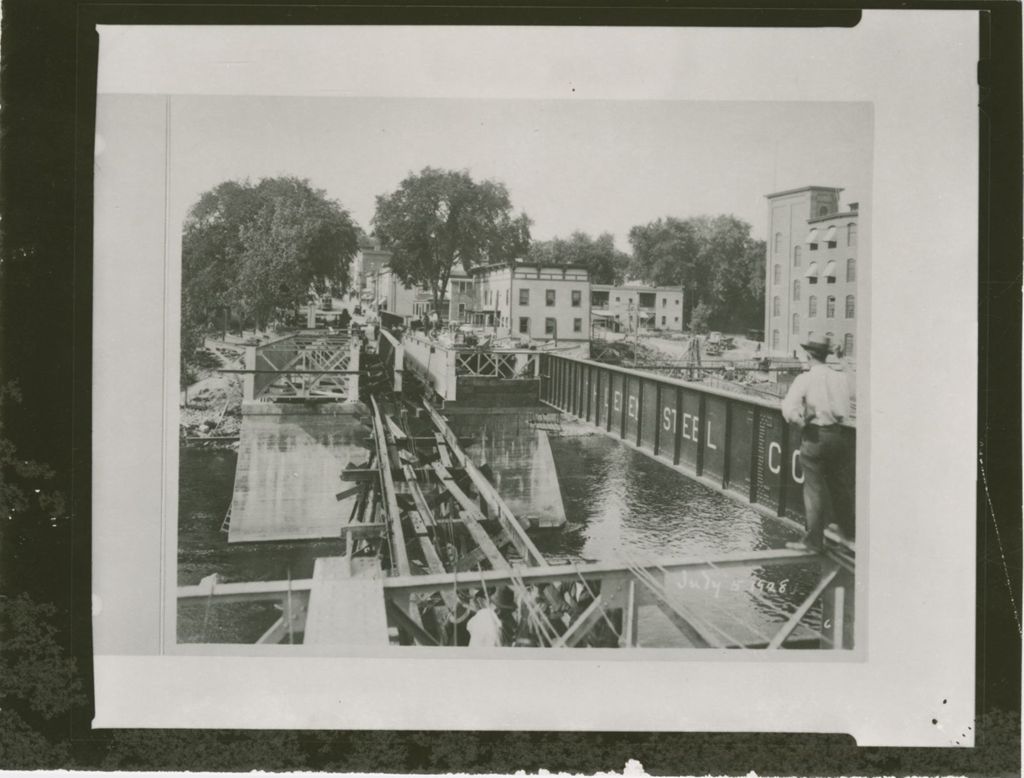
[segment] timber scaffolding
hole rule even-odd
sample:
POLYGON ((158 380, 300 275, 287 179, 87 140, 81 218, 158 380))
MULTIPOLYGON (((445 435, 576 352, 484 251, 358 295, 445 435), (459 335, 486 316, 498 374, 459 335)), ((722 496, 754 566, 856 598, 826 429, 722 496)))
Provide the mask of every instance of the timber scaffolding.
MULTIPOLYGON (((852 648, 853 561, 843 554, 780 549, 729 553, 710 558, 642 558, 621 552, 617 560, 586 562, 546 559, 480 467, 476 466, 442 414, 426 399, 418 407, 399 400, 386 380, 367 398, 372 431, 369 459, 360 467, 350 463, 339 475, 345 484, 336 499, 353 503, 348 520, 341 528, 345 555, 316 559, 312 579, 222 584, 214 574, 195 586, 178 587, 178 602, 206 605, 252 602, 275 602, 282 614, 256 642, 263 644, 291 643, 317 653, 348 647, 400 645, 459 646, 469 643, 467 624, 475 610, 488 607, 496 611, 505 646, 634 648, 643 644, 639 631, 639 609, 653 605, 693 648, 771 649, 797 647, 852 648), (816 582, 793 610, 754 588, 749 592, 761 614, 770 614, 771 628, 748 623, 709 595, 695 603, 679 580, 710 579, 796 563, 817 567, 816 582)), ((389 366, 400 381, 397 365, 373 365, 384 354, 400 357, 401 348, 389 337, 366 362, 366 369, 386 376, 389 366)))

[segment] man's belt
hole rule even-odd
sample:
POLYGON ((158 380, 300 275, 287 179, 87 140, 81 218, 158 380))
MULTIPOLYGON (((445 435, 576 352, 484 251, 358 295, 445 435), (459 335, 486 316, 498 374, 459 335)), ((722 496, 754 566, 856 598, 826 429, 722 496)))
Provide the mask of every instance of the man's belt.
POLYGON ((802 431, 802 438, 813 442, 818 440, 819 433, 823 431, 833 432, 839 430, 841 425, 837 424, 825 425, 816 425, 812 423, 805 426, 802 431))

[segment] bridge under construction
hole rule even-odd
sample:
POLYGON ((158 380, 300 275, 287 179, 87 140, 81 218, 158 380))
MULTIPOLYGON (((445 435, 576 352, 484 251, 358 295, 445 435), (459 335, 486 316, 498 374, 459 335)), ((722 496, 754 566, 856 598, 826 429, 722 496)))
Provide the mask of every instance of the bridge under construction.
MULTIPOLYGON (((565 418, 618 442, 783 523, 799 528, 801 512, 798 432, 784 423, 774 403, 670 377, 598 363, 555 351, 466 349, 409 333, 401 342, 384 330, 374 342, 319 331, 307 331, 260 346, 249 346, 245 356, 243 413, 233 497, 222 527, 230 544, 339 539, 344 553, 316 558, 311 578, 226 582, 213 569, 199 584, 178 587, 178 603, 210 609, 234 603, 272 602, 281 614, 258 638, 257 645, 288 644, 297 652, 396 645, 635 648, 647 645, 638 616, 642 608, 656 607, 689 647, 707 649, 852 648, 855 556, 852 544, 830 533, 826 552, 766 549, 708 555, 652 558, 619 551, 615 558, 591 562, 544 556, 530 535, 539 527, 559 527, 566 519, 560 500, 536 511, 523 510, 487 461, 475 461, 452 421, 457 416, 519 406, 544 444, 532 451, 551 459, 546 435, 565 418), (771 630, 748 622, 710 599, 697 602, 681 593, 680 578, 796 563, 814 570, 815 585, 789 608, 752 590, 758 609, 770 615, 771 630), (493 629, 480 631, 479 613, 492 614, 493 629)), ((558 484, 553 460, 538 467, 558 484)))

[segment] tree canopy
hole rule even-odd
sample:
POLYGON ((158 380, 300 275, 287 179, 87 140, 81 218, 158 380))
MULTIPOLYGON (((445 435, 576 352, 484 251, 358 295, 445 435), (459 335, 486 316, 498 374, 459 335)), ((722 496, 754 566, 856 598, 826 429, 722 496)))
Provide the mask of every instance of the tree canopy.
POLYGON ((605 232, 595 239, 580 231, 576 231, 567 239, 558 238, 548 241, 537 241, 530 246, 529 261, 559 264, 580 264, 586 266, 589 270, 591 282, 599 284, 622 284, 630 262, 630 255, 615 248, 613 235, 605 232))
POLYGON ((702 303, 707 307, 709 324, 720 329, 753 326, 762 321, 764 293, 764 263, 765 243, 751 238, 749 224, 731 215, 701 216, 682 219, 670 217, 633 227, 629 234, 634 253, 629 272, 632 276, 657 285, 682 285, 687 293, 690 314, 702 303))
POLYGON ((459 261, 467 270, 479 264, 508 262, 526 254, 529 247, 529 218, 524 214, 514 215, 508 191, 502 183, 488 180, 476 182, 464 171, 447 171, 428 167, 406 177, 394 192, 378 196, 373 220, 374 234, 392 254, 390 266, 402 282, 420 285, 429 289, 435 302, 442 300, 453 265, 459 261))
POLYGON ((348 285, 350 261, 358 249, 359 231, 346 210, 304 180, 292 177, 265 178, 256 183, 227 181, 204 193, 190 211, 184 225, 182 255, 182 352, 197 348, 215 313, 227 306, 237 311, 240 316, 264 325, 280 313, 305 302, 311 286, 321 293, 332 284, 348 285))

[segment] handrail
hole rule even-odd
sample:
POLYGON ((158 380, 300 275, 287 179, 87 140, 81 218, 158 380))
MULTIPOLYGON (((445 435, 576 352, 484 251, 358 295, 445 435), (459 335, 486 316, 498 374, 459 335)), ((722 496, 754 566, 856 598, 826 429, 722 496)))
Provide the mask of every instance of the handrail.
MULTIPOLYGON (((633 369, 573 356, 541 352, 555 358, 572 361, 583 365, 594 366, 624 375, 650 380, 656 380, 661 383, 694 390, 727 399, 737 400, 773 410, 779 410, 779 401, 774 402, 738 392, 714 387, 701 383, 653 373, 646 373, 639 369, 633 369)), ((856 430, 856 425, 845 420, 841 425, 856 430)))
POLYGON ((392 347, 397 348, 400 344, 398 340, 388 331, 386 329, 380 328, 379 333, 390 343, 392 347))

